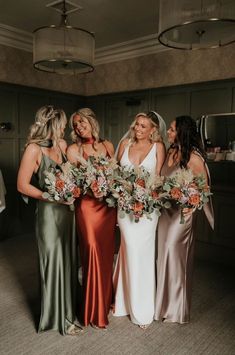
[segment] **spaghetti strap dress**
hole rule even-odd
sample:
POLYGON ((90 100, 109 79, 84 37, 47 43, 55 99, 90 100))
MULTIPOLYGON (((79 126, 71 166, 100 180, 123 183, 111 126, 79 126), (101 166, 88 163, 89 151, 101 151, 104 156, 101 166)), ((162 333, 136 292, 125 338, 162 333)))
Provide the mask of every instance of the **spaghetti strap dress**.
MULTIPOLYGON (((79 246, 81 258, 82 274, 82 287, 83 299, 81 309, 82 323, 86 326, 90 324, 100 327, 105 327, 109 324, 108 316, 113 300, 113 296, 112 275, 115 245, 116 209, 108 207, 107 203, 87 194, 78 199, 75 205, 75 209, 76 223, 79 242, 79 246)), ((86 160, 89 157, 84 155, 86 160)), ((109 154, 106 147, 107 155, 109 154)))
MULTIPOLYGON (((66 334, 67 330, 73 323, 75 319, 78 287, 78 280, 77 275, 78 271, 77 262, 77 242, 76 238, 74 212, 67 205, 39 200, 37 203, 36 216, 36 236, 38 245, 40 269, 41 299, 41 313, 38 331, 55 330, 59 331, 62 335, 66 334)), ((41 190, 45 192, 45 178, 44 171, 50 167, 59 165, 42 152, 42 157, 40 165, 36 175, 41 190)))
MULTIPOLYGON (((196 212, 185 217, 185 223, 180 225, 180 217, 181 213, 178 205, 173 205, 171 208, 162 210, 158 225, 158 247, 157 270, 157 292, 156 297, 155 320, 164 320, 172 322, 176 322, 181 324, 190 322, 190 312, 193 272, 193 265, 195 242, 194 228, 196 217, 196 212)), ((164 176, 170 176, 180 169, 179 164, 169 166, 169 153, 160 173, 164 176)), ((205 215, 213 228, 213 211, 211 201, 203 208, 210 211, 205 215)), ((208 180, 210 180, 208 166, 204 164, 208 175, 208 180)), ((194 153, 203 159, 200 154, 194 151, 194 153)))

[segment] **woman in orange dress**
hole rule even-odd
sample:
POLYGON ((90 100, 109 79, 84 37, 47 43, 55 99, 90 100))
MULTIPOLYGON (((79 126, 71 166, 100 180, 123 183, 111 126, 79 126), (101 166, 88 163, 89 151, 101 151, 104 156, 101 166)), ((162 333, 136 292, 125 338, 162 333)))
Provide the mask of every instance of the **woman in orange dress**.
MULTIPOLYGON (((75 211, 76 223, 79 240, 83 278, 82 276, 83 299, 81 312, 82 316, 82 322, 85 326, 90 325, 96 328, 106 329, 108 322, 108 315, 113 298, 112 276, 112 272, 115 244, 116 209, 107 207, 106 203, 100 199, 98 193, 93 196, 86 194, 77 200, 75 204, 75 211)), ((93 111, 88 108, 83 108, 74 113, 71 117, 70 123, 73 130, 71 135, 74 143, 70 145, 67 151, 68 159, 74 164, 79 165, 79 156, 86 159, 90 156, 95 156, 103 155, 111 157, 114 155, 114 149, 112 144, 105 140, 99 139, 99 126, 93 111)))

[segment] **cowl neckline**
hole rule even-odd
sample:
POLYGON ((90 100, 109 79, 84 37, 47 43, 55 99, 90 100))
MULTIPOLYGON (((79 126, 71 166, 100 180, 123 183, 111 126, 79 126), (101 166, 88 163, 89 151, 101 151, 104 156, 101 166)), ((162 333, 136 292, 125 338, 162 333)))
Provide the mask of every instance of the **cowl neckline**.
POLYGON ((38 145, 42 147, 51 148, 53 145, 53 143, 51 139, 47 139, 49 140, 45 140, 38 142, 38 145))

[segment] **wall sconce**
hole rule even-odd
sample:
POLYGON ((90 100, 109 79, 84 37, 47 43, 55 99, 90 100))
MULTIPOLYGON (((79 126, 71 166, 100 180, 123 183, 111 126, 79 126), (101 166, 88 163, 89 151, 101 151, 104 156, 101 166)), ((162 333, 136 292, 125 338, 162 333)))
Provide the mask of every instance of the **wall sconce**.
POLYGON ((9 122, 1 122, 0 125, 0 129, 3 131, 7 131, 11 130, 12 126, 13 125, 9 122))

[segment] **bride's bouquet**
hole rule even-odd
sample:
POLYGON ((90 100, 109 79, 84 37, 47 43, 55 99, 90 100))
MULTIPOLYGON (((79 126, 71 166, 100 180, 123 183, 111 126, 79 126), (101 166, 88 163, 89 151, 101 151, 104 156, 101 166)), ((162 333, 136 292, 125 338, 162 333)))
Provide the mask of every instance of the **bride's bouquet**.
MULTIPOLYGON (((139 221, 141 217, 145 216, 151 220, 151 215, 154 211, 160 216, 160 209, 164 203, 162 197, 167 194, 162 190, 163 184, 163 178, 159 177, 155 177, 148 172, 144 167, 136 167, 132 168, 128 167, 120 167, 115 172, 112 183, 110 186, 111 195, 106 200, 109 206, 118 206, 119 215, 122 219, 127 214, 128 214, 134 217, 135 222, 139 221)), ((165 205, 169 204, 167 201, 165 205)))
POLYGON ((204 176, 200 175, 195 176, 190 169, 179 169, 173 176, 167 177, 163 186, 164 191, 168 194, 168 199, 174 202, 180 206, 181 212, 181 216, 180 223, 182 224, 185 222, 183 212, 183 208, 197 209, 201 210, 205 203, 209 202, 209 196, 212 194, 204 176))
POLYGON ((81 187, 77 184, 76 177, 76 167, 69 162, 67 162, 59 165, 52 166, 46 171, 44 171, 45 179, 45 187, 47 191, 43 193, 42 197, 50 201, 65 202, 70 202, 72 203, 74 199, 79 197, 81 193, 81 187))
POLYGON ((112 184, 114 173, 118 167, 116 160, 102 155, 96 157, 90 155, 86 161, 84 158, 79 158, 80 165, 74 172, 77 186, 82 186, 82 194, 92 193, 96 193, 105 197, 109 196, 110 191, 110 187, 112 184))

